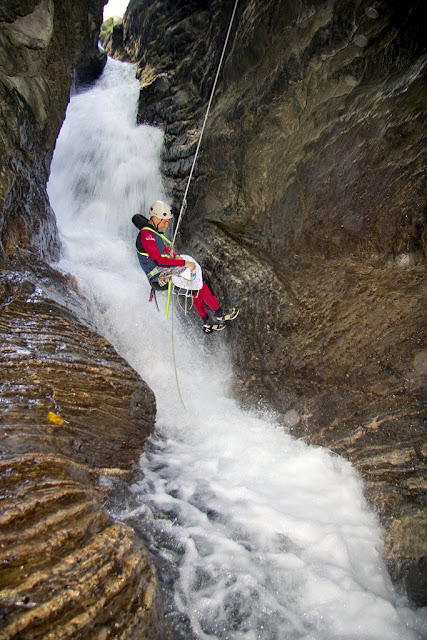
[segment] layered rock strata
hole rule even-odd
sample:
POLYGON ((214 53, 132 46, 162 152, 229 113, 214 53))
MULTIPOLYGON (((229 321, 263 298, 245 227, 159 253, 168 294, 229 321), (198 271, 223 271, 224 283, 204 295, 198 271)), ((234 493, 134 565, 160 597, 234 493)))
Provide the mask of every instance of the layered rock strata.
MULTIPOLYGON (((222 74, 206 129, 201 156, 189 194, 189 205, 180 233, 180 244, 199 258, 217 283, 221 298, 239 305, 243 311, 229 336, 240 382, 235 389, 245 403, 267 403, 278 410, 284 425, 300 437, 327 446, 352 460, 367 481, 367 495, 378 511, 385 526, 388 562, 393 574, 419 604, 426 603, 425 476, 426 293, 425 268, 425 147, 424 143, 426 47, 422 32, 422 6, 420 2, 332 2, 264 3, 240 2, 222 74)), ((141 85, 139 119, 165 128, 164 170, 177 209, 180 205, 234 2, 173 4, 165 0, 132 0, 124 18, 123 47, 137 63, 141 85)))
POLYGON ((0 476, 7 479, 0 507, 1 533, 0 537, 2 573, 0 585, 1 621, 0 639, 28 640, 38 638, 90 638, 106 640, 110 638, 150 638, 164 640, 170 637, 162 623, 158 608, 156 576, 145 552, 134 538, 133 529, 114 522, 104 510, 105 492, 94 484, 94 476, 86 466, 77 464, 62 456, 28 454, 20 457, 13 456, 0 461, 0 476))
POLYGON ((0 8, 0 354, 2 376, 0 382, 0 482, 0 564, 0 638, 98 638, 170 638, 163 620, 154 569, 131 528, 116 523, 106 513, 107 488, 131 477, 146 438, 154 429, 155 403, 152 392, 104 339, 90 328, 90 319, 81 320, 87 308, 72 279, 62 277, 42 261, 56 257, 59 248, 55 220, 45 189, 56 139, 64 118, 72 85, 86 84, 100 73, 107 57, 97 47, 103 0, 26 0, 3 3, 0 8))
POLYGON ((4 430, 2 434, 3 452, 9 455, 29 452, 48 452, 57 455, 65 455, 80 463, 88 464, 93 468, 117 469, 130 475, 142 449, 145 439, 153 430, 155 415, 155 399, 150 389, 116 352, 106 340, 84 325, 63 305, 46 295, 49 290, 58 296, 54 272, 44 267, 44 284, 29 271, 22 273, 10 272, 2 290, 0 327, 1 343, 0 350, 3 374, 1 383, 2 401, 0 409, 4 430), (61 417, 63 421, 48 420, 49 412, 61 417))
POLYGON ((0 581, 1 639, 48 638, 126 638, 143 637, 163 640, 170 635, 163 621, 154 569, 131 528, 114 522, 107 514, 105 507, 109 488, 115 479, 125 480, 130 478, 146 438, 154 429, 155 403, 152 391, 102 337, 76 319, 70 309, 82 302, 72 290, 72 282, 62 279, 52 270, 31 260, 26 269, 4 272, 1 286, 0 355, 2 370, 0 416, 0 475, 2 488, 0 504, 0 563, 2 568, 0 581))

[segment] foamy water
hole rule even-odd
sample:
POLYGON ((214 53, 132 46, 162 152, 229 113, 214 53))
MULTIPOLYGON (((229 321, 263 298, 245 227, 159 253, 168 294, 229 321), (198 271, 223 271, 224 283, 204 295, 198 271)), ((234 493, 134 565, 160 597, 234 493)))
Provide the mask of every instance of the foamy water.
MULTIPOLYGON (((382 539, 378 521, 364 500, 362 481, 348 462, 319 447, 311 447, 293 438, 276 423, 274 415, 241 410, 227 390, 232 373, 224 334, 203 335, 200 323, 182 317, 176 308, 165 319, 165 301, 160 299, 161 313, 148 301, 149 288, 134 251, 136 231, 131 222, 132 214, 146 211, 152 201, 164 197, 159 167, 163 138, 159 129, 134 125, 139 87, 133 66, 109 60, 105 73, 92 90, 72 98, 55 152, 48 192, 58 220, 63 246, 60 268, 74 275, 90 303, 92 317, 98 329, 154 389, 158 407, 156 431, 141 459, 141 478, 132 486, 133 502, 121 505, 115 516, 136 525, 144 534, 158 566, 159 574, 169 594, 170 619, 176 639, 289 640, 374 639, 405 640, 427 637, 426 618, 395 593, 381 558, 382 539), (185 409, 177 392, 177 373, 185 409), (172 334, 177 366, 175 374, 172 334)), ((244 309, 237 322, 245 322, 244 309)))

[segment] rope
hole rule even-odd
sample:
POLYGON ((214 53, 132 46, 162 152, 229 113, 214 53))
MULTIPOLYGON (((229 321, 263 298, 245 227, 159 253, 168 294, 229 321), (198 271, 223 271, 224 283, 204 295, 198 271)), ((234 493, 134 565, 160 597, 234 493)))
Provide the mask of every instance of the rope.
MULTIPOLYGON (((187 196, 197 159, 210 109, 220 72, 229 38, 236 11, 239 0, 235 0, 235 4, 233 10, 225 40, 219 63, 210 96, 202 128, 186 187, 184 194, 182 203, 172 242, 171 249, 173 251, 178 230, 183 216, 187 207, 187 196)), ((184 410, 186 409, 182 396, 179 383, 176 360, 174 337, 174 295, 172 295, 172 320, 171 324, 172 334, 172 347, 174 367, 177 388, 179 397, 184 410)), ((169 307, 169 300, 170 290, 169 288, 168 302, 169 307)))
POLYGON ((204 132, 210 109, 220 72, 229 38, 236 11, 239 0, 235 0, 235 3, 230 21, 223 48, 213 85, 204 120, 202 128, 189 176, 184 194, 179 216, 175 230, 172 243, 172 250, 173 250, 178 230, 183 216, 187 207, 187 196, 201 144, 202 139, 204 132))
POLYGON ((172 347, 174 367, 174 371, 175 375, 178 394, 182 405, 186 412, 186 408, 182 396, 179 383, 177 368, 175 351, 174 336, 174 296, 172 296, 172 318, 171 327, 172 343, 172 347))

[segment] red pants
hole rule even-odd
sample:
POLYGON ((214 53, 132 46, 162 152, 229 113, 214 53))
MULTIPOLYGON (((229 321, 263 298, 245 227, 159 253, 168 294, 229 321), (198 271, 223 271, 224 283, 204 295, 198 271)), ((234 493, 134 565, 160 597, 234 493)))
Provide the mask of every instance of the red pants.
POLYGON ((206 283, 203 283, 203 287, 193 296, 193 300, 194 306, 201 318, 205 318, 207 316, 206 305, 216 312, 220 307, 219 302, 206 283))

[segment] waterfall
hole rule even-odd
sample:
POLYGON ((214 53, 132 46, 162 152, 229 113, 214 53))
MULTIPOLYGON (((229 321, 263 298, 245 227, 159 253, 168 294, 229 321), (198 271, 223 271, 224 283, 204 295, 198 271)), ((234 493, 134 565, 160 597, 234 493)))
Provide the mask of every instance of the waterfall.
MULTIPOLYGON (((166 198, 159 169, 163 138, 161 130, 145 125, 135 126, 139 85, 134 66, 109 60, 103 75, 90 90, 73 96, 57 143, 48 190, 61 233, 62 253, 58 268, 74 275, 89 305, 92 323, 155 391, 158 409, 156 431, 141 457, 141 473, 131 488, 133 497, 116 508, 115 517, 133 524, 144 536, 156 562, 165 593, 175 639, 267 640, 420 639, 425 631, 425 620, 394 590, 382 560, 382 537, 377 519, 364 500, 362 482, 350 463, 322 448, 307 445, 289 435, 271 413, 242 410, 228 391, 232 370, 224 333, 204 335, 194 310, 186 317, 176 308, 165 318, 165 302, 160 294, 160 313, 149 299, 149 286, 137 260, 134 246, 136 231, 131 222, 133 213, 146 212, 151 201, 166 198), (185 408, 178 396, 177 374, 185 408)), ((244 308, 237 322, 245 323, 244 308)))

